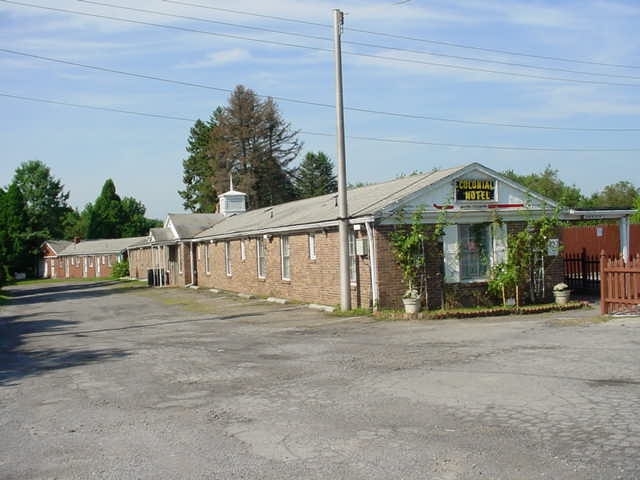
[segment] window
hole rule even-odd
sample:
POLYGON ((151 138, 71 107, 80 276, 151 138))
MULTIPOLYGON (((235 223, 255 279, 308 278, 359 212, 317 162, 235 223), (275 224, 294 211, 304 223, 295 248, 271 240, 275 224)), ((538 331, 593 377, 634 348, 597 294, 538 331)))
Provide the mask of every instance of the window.
POLYGON ((107 257, 107 263, 110 268, 112 265, 112 257, 113 256, 109 255, 107 257))
POLYGON ((309 255, 309 259, 314 260, 317 258, 316 253, 316 240, 315 233, 309 233, 308 238, 309 255))
POLYGON ((467 224, 463 225, 459 225, 458 234, 460 261, 460 278, 463 281, 478 280, 483 280, 487 278, 489 266, 490 266, 491 244, 489 228, 490 224, 467 224))
POLYGON ((257 269, 257 274, 259 278, 266 278, 266 251, 263 238, 258 238, 256 242, 257 269))
POLYGON ((230 250, 230 242, 226 241, 224 245, 225 263, 225 269, 227 277, 232 275, 231 257, 230 250))
POLYGON ((205 273, 210 274, 211 272, 210 266, 209 251, 209 244, 204 244, 204 253, 203 251, 204 257, 205 269, 205 273))
POLYGON ((284 235, 281 239, 281 271, 283 280, 290 280, 290 252, 289 237, 284 235))
POLYGON ((106 263, 106 256, 102 256, 101 261, 102 265, 105 265, 106 263))
POLYGON ((240 243, 240 255, 241 261, 245 261, 246 259, 246 253, 245 244, 245 240, 241 240, 240 243))
POLYGON ((350 231, 348 241, 349 260, 350 276, 350 284, 357 284, 357 275, 356 256, 355 237, 355 233, 352 231, 350 231))

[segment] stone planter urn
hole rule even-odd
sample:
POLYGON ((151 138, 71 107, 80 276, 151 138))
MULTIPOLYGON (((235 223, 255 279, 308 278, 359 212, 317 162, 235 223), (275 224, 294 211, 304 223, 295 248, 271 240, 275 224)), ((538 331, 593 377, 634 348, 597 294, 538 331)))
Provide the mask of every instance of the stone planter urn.
POLYGON ((562 283, 554 286, 553 292, 556 304, 561 305, 566 305, 569 300, 571 292, 566 284, 562 283))
POLYGON ((405 312, 408 314, 414 314, 419 312, 421 308, 421 299, 418 295, 418 297, 405 297, 402 299, 404 304, 405 312))

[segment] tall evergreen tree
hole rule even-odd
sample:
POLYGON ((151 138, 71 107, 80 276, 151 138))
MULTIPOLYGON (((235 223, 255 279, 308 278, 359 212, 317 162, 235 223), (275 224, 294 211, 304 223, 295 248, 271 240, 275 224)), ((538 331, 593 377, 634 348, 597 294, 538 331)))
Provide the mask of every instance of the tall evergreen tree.
POLYGON ((189 155, 183 162, 183 181, 186 189, 178 191, 183 200, 184 208, 195 213, 206 213, 214 211, 217 201, 217 193, 214 186, 215 163, 210 156, 209 149, 212 127, 217 124, 216 119, 222 108, 218 108, 212 115, 208 122, 204 122, 198 119, 190 131, 186 149, 189 155))
POLYGON ((212 171, 216 192, 228 191, 231 174, 236 188, 247 194, 247 201, 249 208, 257 208, 289 201, 295 198, 293 179, 294 169, 289 166, 296 157, 302 146, 290 124, 284 121, 278 110, 277 105, 270 99, 262 101, 253 91, 238 85, 229 99, 229 105, 220 110, 216 118, 217 122, 212 128, 209 147, 209 153, 215 167, 212 171))
POLYGON ((115 185, 112 179, 107 179, 104 184, 100 194, 93 205, 90 211, 87 239, 98 239, 121 238, 122 213, 121 198, 117 195, 115 185))
POLYGON ((295 185, 298 198, 308 198, 338 191, 337 177, 334 173, 334 167, 331 161, 325 153, 321 152, 316 153, 308 152, 297 170, 296 180, 295 185))

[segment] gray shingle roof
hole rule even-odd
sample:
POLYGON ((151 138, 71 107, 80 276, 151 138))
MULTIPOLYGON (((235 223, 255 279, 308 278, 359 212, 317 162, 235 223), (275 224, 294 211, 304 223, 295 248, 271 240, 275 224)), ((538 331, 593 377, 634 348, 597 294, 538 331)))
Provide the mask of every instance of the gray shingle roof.
POLYGON ((129 247, 140 242, 146 241, 147 237, 130 237, 126 238, 116 239, 92 240, 81 241, 78 243, 72 243, 61 252, 59 252, 59 256, 84 255, 117 254, 121 253, 129 247))
MULTIPOLYGON (((196 238, 204 238, 242 234, 299 226, 319 224, 336 221, 338 216, 337 194, 328 194, 250 211, 227 218, 197 235, 196 238)), ((431 185, 457 173, 466 166, 462 166, 424 174, 413 175, 382 183, 348 190, 347 197, 350 218, 379 216, 385 209, 431 185)))
POLYGON ((171 229, 158 227, 158 228, 150 228, 150 234, 154 242, 164 242, 176 240, 171 229))
POLYGON ((52 250, 57 254, 58 254, 66 248, 72 243, 71 241, 63 240, 49 240, 44 243, 47 243, 52 250))
POLYGON ((176 230, 180 239, 185 239, 192 238, 204 230, 211 227, 217 223, 225 219, 224 215, 217 213, 206 213, 178 214, 172 213, 167 216, 176 230))

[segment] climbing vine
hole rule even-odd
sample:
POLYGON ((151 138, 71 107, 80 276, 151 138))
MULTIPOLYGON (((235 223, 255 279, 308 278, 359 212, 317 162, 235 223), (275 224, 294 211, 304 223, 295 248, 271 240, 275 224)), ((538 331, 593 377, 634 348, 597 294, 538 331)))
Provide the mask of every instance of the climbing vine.
POLYGON ((545 259, 548 241, 555 236, 561 223, 558 210, 554 210, 551 214, 535 219, 529 219, 524 230, 507 236, 507 255, 504 261, 495 265, 490 271, 489 292, 501 296, 505 305, 508 298, 515 298, 517 306, 521 304, 520 292, 524 287, 528 292, 530 303, 540 303, 545 297, 544 281, 545 259))

